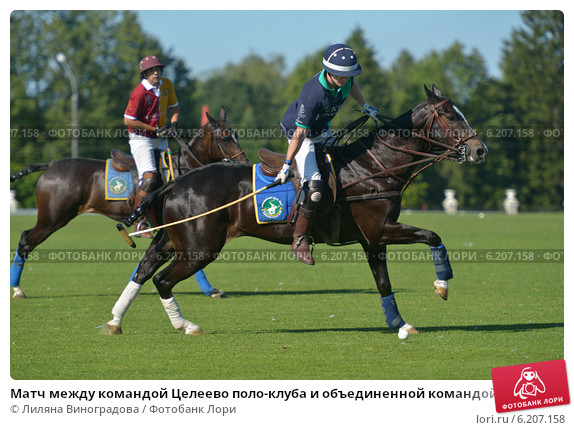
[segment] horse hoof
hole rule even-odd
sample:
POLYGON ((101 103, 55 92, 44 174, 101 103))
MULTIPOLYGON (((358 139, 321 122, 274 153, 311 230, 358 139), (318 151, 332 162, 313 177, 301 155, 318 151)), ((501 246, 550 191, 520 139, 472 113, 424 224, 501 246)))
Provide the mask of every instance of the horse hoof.
POLYGON ((448 298, 448 281, 436 280, 433 285, 435 291, 442 299, 446 301, 448 298))
POLYGON ((123 334, 122 333, 121 325, 118 324, 112 321, 111 321, 106 324, 109 334, 115 335, 119 334, 123 334))
POLYGON ((27 298, 25 294, 21 290, 17 290, 16 292, 15 290, 12 298, 15 299, 25 299, 27 298))
POLYGON ((212 298, 227 298, 226 294, 222 291, 217 289, 213 289, 209 296, 212 298))
POLYGON ((406 324, 402 326, 400 330, 405 330, 410 334, 419 334, 420 332, 413 326, 409 324, 406 324))
POLYGON ((186 328, 185 334, 188 335, 203 335, 204 333, 201 328, 197 327, 199 328, 187 329, 186 328))

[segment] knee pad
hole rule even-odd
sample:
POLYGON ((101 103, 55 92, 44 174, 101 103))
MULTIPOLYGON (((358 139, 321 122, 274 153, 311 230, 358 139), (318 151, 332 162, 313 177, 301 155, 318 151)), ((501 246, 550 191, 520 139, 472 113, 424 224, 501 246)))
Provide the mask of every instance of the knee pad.
POLYGON ((309 186, 309 198, 312 204, 318 204, 320 201, 322 197, 322 181, 320 180, 312 180, 308 182, 309 186))
POLYGON ((313 180, 304 183, 298 200, 299 212, 303 214, 305 217, 309 218, 313 217, 316 213, 318 209, 322 195, 322 181, 318 180, 313 180))

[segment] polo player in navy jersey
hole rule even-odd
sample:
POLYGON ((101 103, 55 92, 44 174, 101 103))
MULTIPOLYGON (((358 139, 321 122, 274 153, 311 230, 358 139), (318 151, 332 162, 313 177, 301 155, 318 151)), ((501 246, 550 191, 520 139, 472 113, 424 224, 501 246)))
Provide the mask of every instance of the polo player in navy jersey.
POLYGON ((312 266, 315 262, 309 249, 311 225, 312 220, 316 215, 322 195, 322 180, 315 157, 315 144, 324 142, 331 136, 330 123, 338 112, 349 95, 363 107, 363 112, 376 119, 377 110, 366 103, 355 77, 363 72, 355 53, 349 46, 342 44, 334 44, 327 49, 322 62, 323 70, 305 83, 298 98, 290 104, 281 121, 281 130, 289 142, 285 163, 277 177, 284 185, 289 179, 293 158, 297 163, 302 189, 302 197, 298 206, 291 250, 298 260, 312 266))

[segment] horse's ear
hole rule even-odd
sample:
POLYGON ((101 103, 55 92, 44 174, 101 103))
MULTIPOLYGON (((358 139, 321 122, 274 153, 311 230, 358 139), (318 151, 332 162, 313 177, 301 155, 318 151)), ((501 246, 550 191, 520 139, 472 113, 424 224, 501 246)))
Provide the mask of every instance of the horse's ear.
POLYGON ((227 115, 226 110, 224 106, 221 106, 220 111, 220 121, 226 122, 227 115))
MULTIPOLYGON (((435 98, 435 94, 427 88, 426 84, 425 83, 424 87, 427 98, 427 100, 430 100, 431 98, 435 98)), ((433 87, 434 89, 434 85, 433 83, 433 87)))
POLYGON ((208 112, 204 113, 206 114, 206 119, 207 117, 208 123, 209 123, 213 125, 216 121, 208 112))
POLYGON ((442 98, 446 98, 442 93, 436 86, 433 82, 432 89, 434 94, 438 97, 442 98))

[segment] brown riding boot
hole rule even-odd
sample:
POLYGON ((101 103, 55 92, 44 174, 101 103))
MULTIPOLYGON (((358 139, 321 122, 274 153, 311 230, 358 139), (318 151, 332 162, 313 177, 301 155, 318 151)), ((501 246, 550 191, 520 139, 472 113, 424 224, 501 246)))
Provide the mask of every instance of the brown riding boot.
MULTIPOLYGON (((151 227, 145 215, 143 215, 137 219, 134 225, 134 232, 142 231, 151 227)), ((140 190, 136 196, 135 203, 136 203, 134 207, 140 206, 139 205, 147 193, 143 192, 140 190), (144 193, 144 196, 143 196, 139 193, 144 193)), ((153 236, 151 232, 146 232, 136 235, 139 237, 151 239, 153 236)))
POLYGON ((313 259, 312 252, 309 247, 309 244, 312 243, 312 239, 309 235, 311 228, 311 220, 299 213, 295 222, 293 237, 293 242, 291 246, 291 253, 296 256, 299 261, 306 264, 311 265, 315 265, 315 260, 313 259))
MULTIPOLYGON (((143 176, 142 182, 135 197, 134 208, 137 208, 148 194, 150 192, 156 189, 160 185, 159 180, 160 182, 159 175, 155 172, 145 172, 143 176)), ((155 214, 153 208, 147 208, 148 214, 147 216, 143 215, 134 222, 134 232, 142 231, 150 228, 150 219, 152 223, 155 221, 155 214)), ((151 239, 153 236, 151 232, 147 232, 138 235, 139 237, 151 239)))

